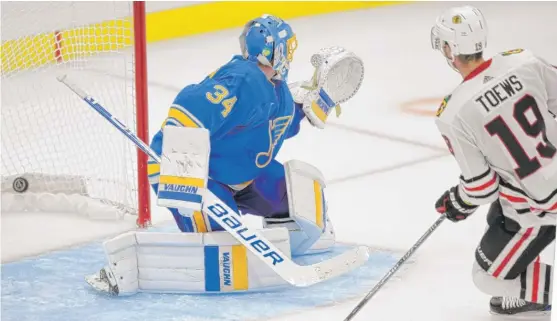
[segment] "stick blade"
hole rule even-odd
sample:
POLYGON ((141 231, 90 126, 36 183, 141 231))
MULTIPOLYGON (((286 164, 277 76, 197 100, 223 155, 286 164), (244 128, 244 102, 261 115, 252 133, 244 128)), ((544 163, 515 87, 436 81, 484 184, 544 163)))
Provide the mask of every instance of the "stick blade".
POLYGON ((368 261, 370 254, 367 246, 359 246, 329 259, 312 265, 304 266, 303 268, 308 270, 304 273, 299 273, 292 284, 298 287, 304 287, 313 285, 341 275, 360 267, 368 261))

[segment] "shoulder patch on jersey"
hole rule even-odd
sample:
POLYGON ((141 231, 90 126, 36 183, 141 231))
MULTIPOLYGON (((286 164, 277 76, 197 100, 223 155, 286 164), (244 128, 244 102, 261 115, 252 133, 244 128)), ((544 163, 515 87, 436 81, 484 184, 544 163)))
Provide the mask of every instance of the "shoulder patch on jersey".
POLYGON ((450 99, 452 95, 449 95, 445 96, 442 102, 438 108, 436 114, 437 118, 438 117, 442 114, 446 107, 448 102, 450 99))
POLYGON ((507 56, 520 53, 524 51, 524 49, 515 49, 507 51, 501 53, 501 56, 507 56))

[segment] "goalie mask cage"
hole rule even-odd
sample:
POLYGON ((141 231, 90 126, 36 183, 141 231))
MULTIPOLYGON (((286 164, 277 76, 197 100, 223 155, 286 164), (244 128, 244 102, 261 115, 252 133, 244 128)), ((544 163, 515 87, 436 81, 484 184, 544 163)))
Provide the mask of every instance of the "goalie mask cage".
POLYGON ((137 215, 138 225, 144 227, 150 223, 149 202, 149 186, 147 178, 147 157, 74 94, 55 78, 63 73, 71 76, 78 84, 102 103, 118 118, 125 122, 144 141, 148 140, 145 15, 145 2, 75 2, 50 1, 46 2, 1 2, 1 9, 1 111, 2 211, 76 212, 94 219, 121 218, 125 214, 137 215))

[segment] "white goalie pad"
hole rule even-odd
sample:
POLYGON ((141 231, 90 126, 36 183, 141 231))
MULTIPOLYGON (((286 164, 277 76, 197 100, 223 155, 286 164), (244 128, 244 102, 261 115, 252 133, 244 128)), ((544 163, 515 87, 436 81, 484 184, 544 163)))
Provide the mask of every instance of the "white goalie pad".
POLYGON ((321 172, 315 167, 307 163, 297 160, 290 160, 284 164, 287 190, 289 205, 289 219, 294 221, 299 228, 290 229, 290 238, 292 255, 299 255, 306 254, 311 247, 323 236, 327 229, 327 207, 324 196, 325 180, 321 172))
MULTIPOLYGON (((280 277, 266 264, 250 252, 226 231, 205 233, 167 233, 145 232, 127 232, 103 243, 107 261, 107 269, 111 280, 118 288, 111 294, 130 295, 139 292, 169 293, 240 292, 265 290, 288 285, 286 281, 280 277)), ((287 230, 283 228, 264 229, 260 232, 283 252, 290 257, 289 235, 287 230)), ((88 283, 98 290, 108 292, 108 288, 93 276, 87 277, 88 283)))
POLYGON ((311 57, 311 62, 315 70, 311 81, 296 83, 289 85, 295 101, 303 105, 303 109, 310 122, 315 126, 319 128, 323 128, 332 109, 336 109, 337 118, 341 114, 340 105, 353 97, 357 92, 361 86, 364 76, 364 68, 363 61, 352 52, 337 46, 322 49, 311 57))
POLYGON ((157 204, 160 206, 187 209, 194 211, 200 211, 202 206, 202 198, 207 185, 210 149, 209 130, 202 128, 195 128, 172 126, 165 126, 163 139, 157 204))

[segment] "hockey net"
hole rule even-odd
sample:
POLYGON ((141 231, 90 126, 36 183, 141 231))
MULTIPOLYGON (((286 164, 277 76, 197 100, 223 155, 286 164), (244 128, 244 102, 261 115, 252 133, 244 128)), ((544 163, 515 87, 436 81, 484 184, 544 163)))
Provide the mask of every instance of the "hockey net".
POLYGON ((122 218, 125 214, 138 215, 138 224, 143 226, 149 222, 149 189, 147 181, 146 157, 140 153, 119 133, 55 78, 63 73, 73 78, 78 85, 93 95, 131 128, 137 128, 138 137, 147 140, 147 110, 145 44, 145 17, 144 2, 49 2, 1 2, 1 91, 1 153, 2 171, 1 176, 2 212, 36 211, 41 212, 70 212, 82 214, 94 219, 122 218))

